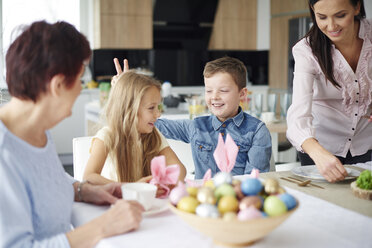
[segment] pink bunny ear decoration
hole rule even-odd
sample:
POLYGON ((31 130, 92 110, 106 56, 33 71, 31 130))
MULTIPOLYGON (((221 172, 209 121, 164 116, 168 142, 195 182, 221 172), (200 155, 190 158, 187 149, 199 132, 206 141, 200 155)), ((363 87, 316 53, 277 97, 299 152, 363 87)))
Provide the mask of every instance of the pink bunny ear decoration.
POLYGON ((217 165, 220 170, 220 171, 229 173, 233 168, 234 167, 238 151, 239 150, 237 146, 234 141, 229 134, 227 134, 225 144, 224 142, 221 133, 219 133, 218 142, 217 146, 213 154, 214 157, 217 165))
POLYGON ((251 178, 259 178, 259 170, 254 168, 254 170, 253 168, 249 176, 251 178))
POLYGON ((166 166, 166 163, 165 156, 157 156, 152 159, 151 164, 151 170, 153 178, 150 182, 152 184, 156 184, 165 189, 167 193, 160 197, 164 198, 168 196, 169 192, 169 187, 166 185, 172 185, 177 183, 179 177, 180 171, 180 169, 178 165, 174 165, 166 166))
POLYGON ((193 187, 200 187, 207 181, 211 179, 211 169, 208 169, 204 175, 202 181, 203 182, 197 181, 196 181, 188 179, 184 180, 186 181, 188 186, 193 187))

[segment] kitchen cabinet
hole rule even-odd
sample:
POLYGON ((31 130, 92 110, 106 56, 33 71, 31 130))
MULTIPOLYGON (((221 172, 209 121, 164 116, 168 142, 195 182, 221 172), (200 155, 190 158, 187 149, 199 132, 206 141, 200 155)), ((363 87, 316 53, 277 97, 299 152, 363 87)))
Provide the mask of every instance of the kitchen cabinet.
POLYGON ((262 25, 270 16, 270 11, 264 6, 268 7, 269 2, 265 0, 236 0, 232 1, 226 0, 220 0, 218 4, 217 11, 215 17, 213 28, 208 48, 211 50, 255 50, 260 49, 262 50, 270 48, 268 46, 264 46, 256 41, 261 41, 260 37, 261 35, 269 32, 269 25, 262 25), (259 8, 261 10, 259 16, 258 13, 259 8))
POLYGON ((271 0, 271 8, 270 41, 269 66, 269 87, 276 89, 287 89, 288 79, 288 68, 289 36, 289 19, 305 16, 309 16, 308 5, 307 0, 271 0))
POLYGON ((152 0, 95 0, 94 5, 94 49, 151 49, 153 45, 153 32, 152 25, 153 23, 152 0))

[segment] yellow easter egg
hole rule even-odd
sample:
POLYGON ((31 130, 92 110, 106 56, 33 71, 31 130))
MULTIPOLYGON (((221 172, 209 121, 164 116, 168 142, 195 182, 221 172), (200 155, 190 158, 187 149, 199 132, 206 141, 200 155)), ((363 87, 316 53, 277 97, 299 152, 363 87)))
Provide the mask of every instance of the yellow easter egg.
POLYGON ((208 187, 212 189, 215 189, 214 183, 212 179, 210 179, 208 180, 204 183, 205 188, 206 187, 208 187))
POLYGON ((225 214, 224 212, 223 219, 223 220, 228 221, 232 221, 237 219, 237 214, 234 212, 226 212, 225 214))
POLYGON ((178 203, 177 206, 178 210, 179 209, 186 212, 195 213, 195 211, 199 203, 196 199, 196 198, 190 196, 186 196, 182 198, 181 199, 178 203))
POLYGON ((189 186, 190 187, 186 187, 188 188, 186 189, 189 195, 193 197, 196 197, 198 192, 198 188, 197 187, 193 187, 189 186))
POLYGON ((225 195, 227 196, 222 196, 218 203, 218 209, 221 213, 232 212, 237 212, 239 207, 239 203, 235 196, 231 195, 225 195))

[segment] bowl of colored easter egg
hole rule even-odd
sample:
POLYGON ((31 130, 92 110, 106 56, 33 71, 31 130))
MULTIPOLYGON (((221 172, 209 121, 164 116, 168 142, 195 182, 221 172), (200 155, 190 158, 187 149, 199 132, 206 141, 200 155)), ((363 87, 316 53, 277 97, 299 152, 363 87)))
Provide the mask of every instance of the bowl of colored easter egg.
POLYGON ((218 178, 215 185, 210 183, 202 185, 195 190, 194 185, 191 190, 185 185, 177 187, 170 192, 170 201, 169 206, 171 211, 192 227, 212 239, 217 244, 231 246, 244 246, 249 245, 264 237, 286 220, 291 215, 297 210, 299 203, 293 196, 285 192, 275 179, 268 179, 262 182, 255 178, 247 178, 239 180, 228 178, 224 181, 218 178), (192 192, 191 196, 188 192, 192 192))

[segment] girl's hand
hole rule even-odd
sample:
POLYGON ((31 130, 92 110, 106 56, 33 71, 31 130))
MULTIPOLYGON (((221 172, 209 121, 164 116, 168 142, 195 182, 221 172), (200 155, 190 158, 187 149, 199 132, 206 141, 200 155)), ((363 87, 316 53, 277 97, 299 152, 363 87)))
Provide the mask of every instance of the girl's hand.
MULTIPOLYGON (((156 193, 156 197, 159 198, 165 195, 167 191, 163 188, 159 186, 161 185, 156 185, 158 188, 156 193)), ((177 186, 173 184, 171 185, 167 185, 168 189, 169 187, 169 192, 175 187, 177 186)))
POLYGON ((93 185, 89 183, 85 183, 82 187, 82 193, 81 191, 83 201, 85 202, 92 203, 98 205, 102 205, 115 204, 118 199, 122 198, 122 196, 121 187, 122 183, 111 183, 103 185, 93 185))
POLYGON ((103 235, 104 237, 108 237, 128 232, 132 230, 138 229, 141 221, 142 221, 142 214, 144 210, 143 206, 136 201, 128 201, 120 199, 106 212, 99 218, 99 222, 105 233, 103 235))
POLYGON ((152 177, 152 175, 148 176, 142 178, 137 181, 137 182, 141 182, 148 183, 151 181, 152 177))
POLYGON ((368 122, 372 122, 372 114, 371 114, 369 119, 368 122))
POLYGON ((113 86, 115 85, 117 81, 119 76, 123 73, 127 72, 129 69, 129 64, 127 59, 124 59, 123 62, 124 68, 123 66, 124 72, 122 69, 118 59, 116 58, 115 57, 113 61, 117 72, 117 75, 113 76, 112 80, 111 81, 111 86, 113 86))

